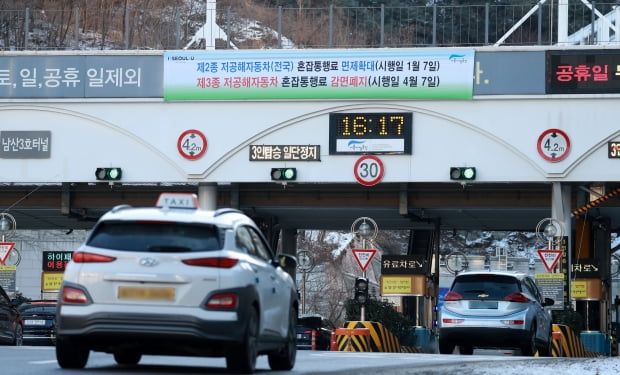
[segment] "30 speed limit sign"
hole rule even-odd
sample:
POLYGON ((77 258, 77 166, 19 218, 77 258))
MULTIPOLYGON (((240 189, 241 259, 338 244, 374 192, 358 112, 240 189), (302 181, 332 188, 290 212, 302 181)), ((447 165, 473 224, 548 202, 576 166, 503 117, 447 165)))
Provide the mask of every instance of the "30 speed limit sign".
POLYGON ((381 160, 377 157, 373 155, 366 155, 359 158, 355 164, 354 168, 354 172, 355 176, 359 183, 366 186, 371 186, 376 184, 382 180, 385 171, 384 166, 381 160))

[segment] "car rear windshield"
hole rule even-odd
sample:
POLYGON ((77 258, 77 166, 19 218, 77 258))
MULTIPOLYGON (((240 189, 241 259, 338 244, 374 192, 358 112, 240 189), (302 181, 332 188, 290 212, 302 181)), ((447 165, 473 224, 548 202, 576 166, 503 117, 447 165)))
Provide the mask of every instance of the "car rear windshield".
POLYGON ((23 312, 24 313, 52 313, 52 314, 56 313, 56 305, 23 305, 19 307, 19 311, 23 312))
POLYGON ((518 280, 514 277, 502 275, 463 275, 456 279, 451 290, 458 293, 465 299, 482 299, 501 300, 508 295, 520 291, 518 280))
POLYGON ((151 252, 192 252, 216 250, 221 249, 219 231, 216 226, 205 224, 145 221, 133 222, 108 221, 100 223, 94 230, 87 242, 87 246, 117 250, 151 252))
POLYGON ((312 328, 317 328, 321 327, 321 321, 322 321, 320 317, 303 317, 298 319, 297 325, 300 326, 312 328))

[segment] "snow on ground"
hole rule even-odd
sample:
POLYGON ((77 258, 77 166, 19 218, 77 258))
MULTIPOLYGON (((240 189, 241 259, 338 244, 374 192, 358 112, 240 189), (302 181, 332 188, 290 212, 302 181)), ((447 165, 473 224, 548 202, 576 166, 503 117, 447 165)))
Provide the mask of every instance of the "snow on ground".
MULTIPOLYGON (((464 364, 455 372, 451 372, 451 375, 545 375, 549 374, 566 375, 615 375, 620 373, 620 357, 604 357, 600 358, 541 358, 524 361, 490 361, 482 366, 478 363, 474 364, 464 364)), ((439 373, 428 373, 431 374, 441 374, 439 373)))

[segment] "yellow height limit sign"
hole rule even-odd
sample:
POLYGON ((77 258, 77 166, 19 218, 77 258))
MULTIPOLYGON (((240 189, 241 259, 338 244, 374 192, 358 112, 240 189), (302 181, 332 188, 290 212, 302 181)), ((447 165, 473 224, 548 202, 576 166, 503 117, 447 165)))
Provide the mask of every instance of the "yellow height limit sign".
POLYGON ((0 265, 4 265, 15 245, 15 243, 13 242, 0 242, 0 265))

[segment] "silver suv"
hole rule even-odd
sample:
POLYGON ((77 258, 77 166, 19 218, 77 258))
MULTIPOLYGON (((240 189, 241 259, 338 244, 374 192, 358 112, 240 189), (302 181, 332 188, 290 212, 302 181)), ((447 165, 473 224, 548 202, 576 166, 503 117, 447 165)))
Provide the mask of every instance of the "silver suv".
POLYGON ((439 318, 439 351, 443 354, 451 354, 458 344, 460 354, 472 354, 475 347, 484 348, 513 348, 520 349, 523 355, 534 355, 537 351, 542 357, 551 355, 552 317, 545 307, 555 304, 551 298, 543 298, 534 280, 526 274, 513 272, 473 271, 458 274, 444 299, 439 318))
POLYGON ((126 206, 116 207, 101 217, 84 243, 74 254, 66 269, 59 297, 56 351, 57 361, 62 368, 82 368, 86 365, 90 350, 111 353, 118 364, 137 364, 144 354, 225 357, 227 367, 234 372, 252 373, 255 369, 257 356, 266 354, 272 370, 289 370, 294 367, 296 356, 296 323, 298 312, 298 294, 292 277, 284 270, 284 266, 294 268, 295 257, 287 256, 277 259, 256 224, 240 211, 232 209, 199 210, 197 197, 193 194, 163 193, 155 207, 137 208, 126 206))

